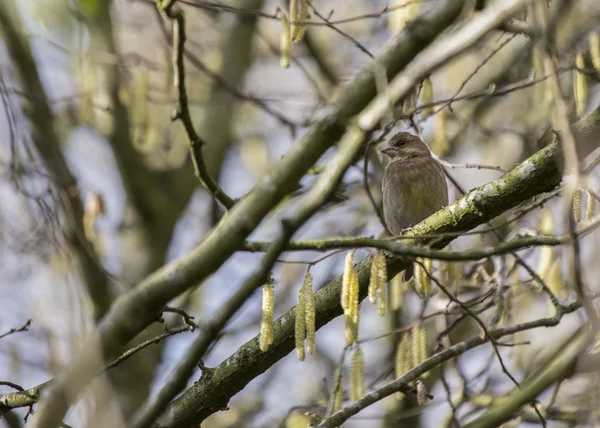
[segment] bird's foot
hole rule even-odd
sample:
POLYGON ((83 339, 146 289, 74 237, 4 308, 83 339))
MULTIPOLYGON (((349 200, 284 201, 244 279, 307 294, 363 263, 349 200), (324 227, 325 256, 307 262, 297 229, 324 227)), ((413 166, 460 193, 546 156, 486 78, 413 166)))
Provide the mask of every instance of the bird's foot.
POLYGON ((400 233, 400 235, 404 235, 409 232, 413 230, 413 228, 412 227, 408 227, 403 229, 402 229, 400 233))

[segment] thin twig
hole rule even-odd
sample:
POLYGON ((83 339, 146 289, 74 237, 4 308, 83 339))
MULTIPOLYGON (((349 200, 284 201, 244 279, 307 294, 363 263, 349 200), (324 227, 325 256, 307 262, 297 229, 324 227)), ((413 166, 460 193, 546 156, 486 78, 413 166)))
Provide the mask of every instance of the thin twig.
POLYGON ((30 326, 32 322, 32 319, 28 319, 24 325, 18 328, 12 328, 7 332, 1 335, 0 334, 0 339, 4 339, 3 338, 15 333, 28 331, 30 326))
POLYGON ((178 101, 172 119, 175 120, 179 119, 182 123, 189 140, 189 148, 194 168, 194 172, 196 176, 209 193, 227 209, 230 209, 236 203, 222 189, 209 173, 204 161, 202 146, 207 144, 196 132, 192 121, 188 103, 188 97, 185 82, 186 77, 184 60, 185 50, 184 46, 186 39, 185 18, 182 10, 174 6, 175 1, 171 1, 159 6, 168 18, 172 20, 173 24, 172 47, 173 53, 174 85, 178 91, 178 101))

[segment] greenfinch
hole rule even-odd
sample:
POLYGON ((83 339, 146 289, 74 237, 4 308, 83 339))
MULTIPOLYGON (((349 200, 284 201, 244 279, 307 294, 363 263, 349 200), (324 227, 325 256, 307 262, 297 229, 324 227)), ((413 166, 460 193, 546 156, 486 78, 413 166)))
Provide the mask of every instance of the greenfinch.
MULTIPOLYGON (((389 230, 394 236, 399 236, 408 228, 420 222, 448 204, 448 190, 443 168, 432 156, 426 144, 418 137, 407 132, 401 132, 394 135, 390 140, 388 145, 380 151, 389 156, 390 161, 385 169, 382 186, 384 219, 389 230)), ((413 266, 406 269, 404 277, 406 281, 413 277, 413 266)))

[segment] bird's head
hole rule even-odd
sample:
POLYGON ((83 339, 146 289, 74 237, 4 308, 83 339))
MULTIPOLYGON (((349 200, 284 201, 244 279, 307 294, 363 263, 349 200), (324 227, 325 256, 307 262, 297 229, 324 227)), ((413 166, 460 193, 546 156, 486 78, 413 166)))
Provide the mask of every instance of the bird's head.
POLYGON ((399 132, 391 138, 387 146, 380 150, 392 159, 401 158, 408 158, 416 156, 432 156, 427 146, 419 137, 407 132, 399 132))

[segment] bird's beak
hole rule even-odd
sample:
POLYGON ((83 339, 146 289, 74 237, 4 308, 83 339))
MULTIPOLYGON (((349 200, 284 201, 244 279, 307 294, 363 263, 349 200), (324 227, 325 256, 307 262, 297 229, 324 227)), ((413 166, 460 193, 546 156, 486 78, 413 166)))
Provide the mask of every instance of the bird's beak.
POLYGON ((380 150, 383 153, 390 157, 395 153, 395 148, 394 148, 390 146, 385 146, 384 148, 380 150))

